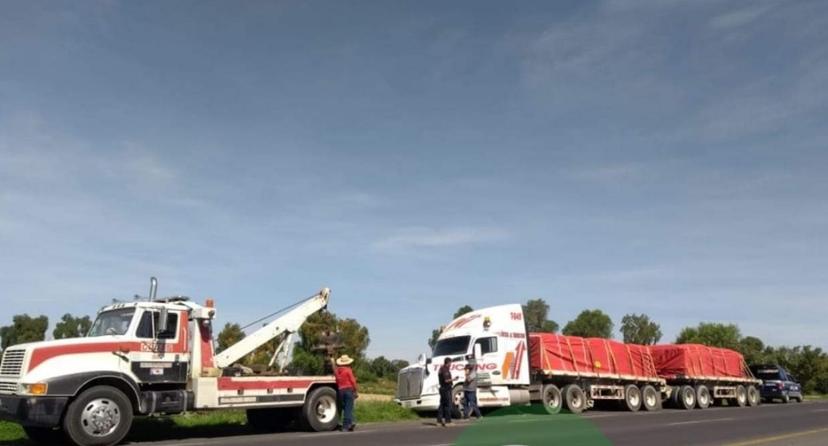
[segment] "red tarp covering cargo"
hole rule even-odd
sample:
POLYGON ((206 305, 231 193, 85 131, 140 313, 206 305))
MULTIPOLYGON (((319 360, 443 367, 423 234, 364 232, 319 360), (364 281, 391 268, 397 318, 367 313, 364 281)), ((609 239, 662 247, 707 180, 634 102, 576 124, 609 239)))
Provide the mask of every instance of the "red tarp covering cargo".
POLYGON ((656 380, 657 376, 653 361, 649 351, 649 347, 629 344, 598 338, 585 338, 547 333, 530 333, 530 366, 534 369, 540 369, 547 373, 562 374, 574 374, 590 376, 616 376, 637 377, 656 380))
POLYGON ((711 377, 734 378, 751 378, 745 369, 743 356, 739 353, 728 349, 710 347, 696 344, 679 344, 677 345, 658 345, 650 347, 657 372, 661 376, 665 378, 685 377, 692 378, 711 377))

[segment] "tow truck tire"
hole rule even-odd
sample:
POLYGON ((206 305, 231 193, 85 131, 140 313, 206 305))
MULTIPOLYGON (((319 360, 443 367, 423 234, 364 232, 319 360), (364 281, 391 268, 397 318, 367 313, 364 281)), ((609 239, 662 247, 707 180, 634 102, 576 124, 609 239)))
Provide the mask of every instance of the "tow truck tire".
POLYGON ((642 396, 641 391, 636 385, 630 384, 625 387, 624 392, 625 395, 624 398, 625 407, 631 412, 636 412, 640 410, 642 403, 642 396))
POLYGON ((759 405, 761 401, 761 396, 759 390, 754 386, 747 386, 747 402, 750 407, 755 407, 759 405))
POLYGON ((563 390, 564 402, 568 410, 572 413, 578 414, 583 412, 587 406, 587 402, 585 394, 581 387, 576 384, 571 384, 564 387, 563 390))
POLYGON ((133 418, 133 412, 132 405, 128 398, 118 389, 110 386, 95 386, 84 391, 69 404, 63 420, 63 429, 70 442, 78 446, 113 446, 121 442, 130 430, 133 418))
POLYGON ((641 390, 642 396, 642 407, 647 411, 657 411, 662 409, 662 403, 661 396, 657 390, 651 385, 644 385, 641 390))
POLYGON ((33 442, 38 444, 47 445, 62 444, 64 437, 63 432, 58 429, 46 428, 40 427, 24 426, 23 428, 28 438, 33 442))
POLYGON ((679 388, 678 402, 679 406, 677 407, 687 410, 691 410, 695 408, 696 404, 696 392, 694 388, 688 385, 684 385, 679 388))
POLYGON ((327 387, 318 387, 310 392, 306 398, 306 402, 301 409, 301 417, 302 425, 305 429, 318 432, 335 430, 339 422, 339 409, 337 403, 337 393, 333 388, 327 387))
POLYGON ((563 397, 560 389, 555 384, 545 384, 541 391, 542 402, 547 413, 552 414, 559 414, 563 406, 563 397))
POLYGON ((704 385, 697 385, 695 388, 697 404, 698 408, 703 410, 709 408, 712 404, 712 400, 709 388, 704 385))
POLYGON ((742 385, 738 385, 735 392, 736 396, 735 400, 738 407, 745 407, 747 404, 747 392, 746 388, 742 385))

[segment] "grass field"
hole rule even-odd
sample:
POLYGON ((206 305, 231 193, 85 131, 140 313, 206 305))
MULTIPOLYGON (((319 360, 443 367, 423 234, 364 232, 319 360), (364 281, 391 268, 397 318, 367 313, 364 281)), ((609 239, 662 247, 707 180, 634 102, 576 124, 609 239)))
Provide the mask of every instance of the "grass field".
MULTIPOLYGON (((216 437, 248 434, 252 432, 246 424, 245 412, 240 410, 233 411, 195 412, 167 417, 143 418, 136 420, 128 439, 132 441, 155 441, 175 439, 216 437)), ((363 401, 357 400, 355 417, 359 423, 399 421, 419 418, 414 412, 402 408, 392 402, 380 401, 363 401)), ((28 443, 22 428, 17 424, 0 421, 0 445, 22 445, 28 443)))

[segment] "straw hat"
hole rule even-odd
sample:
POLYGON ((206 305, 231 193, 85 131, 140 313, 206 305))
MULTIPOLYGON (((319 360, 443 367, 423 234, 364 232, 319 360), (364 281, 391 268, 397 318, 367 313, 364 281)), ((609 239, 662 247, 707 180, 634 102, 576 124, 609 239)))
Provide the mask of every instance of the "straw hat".
POLYGON ((355 361, 347 355, 342 355, 336 360, 336 364, 340 366, 346 366, 351 364, 355 361))

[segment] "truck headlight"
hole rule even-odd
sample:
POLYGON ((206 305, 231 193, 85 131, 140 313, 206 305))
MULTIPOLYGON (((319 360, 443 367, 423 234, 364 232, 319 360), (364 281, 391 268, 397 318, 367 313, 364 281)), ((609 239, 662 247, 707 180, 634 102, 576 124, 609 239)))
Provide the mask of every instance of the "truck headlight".
POLYGON ((22 384, 23 392, 32 395, 45 395, 48 390, 48 383, 34 383, 32 384, 22 384))

